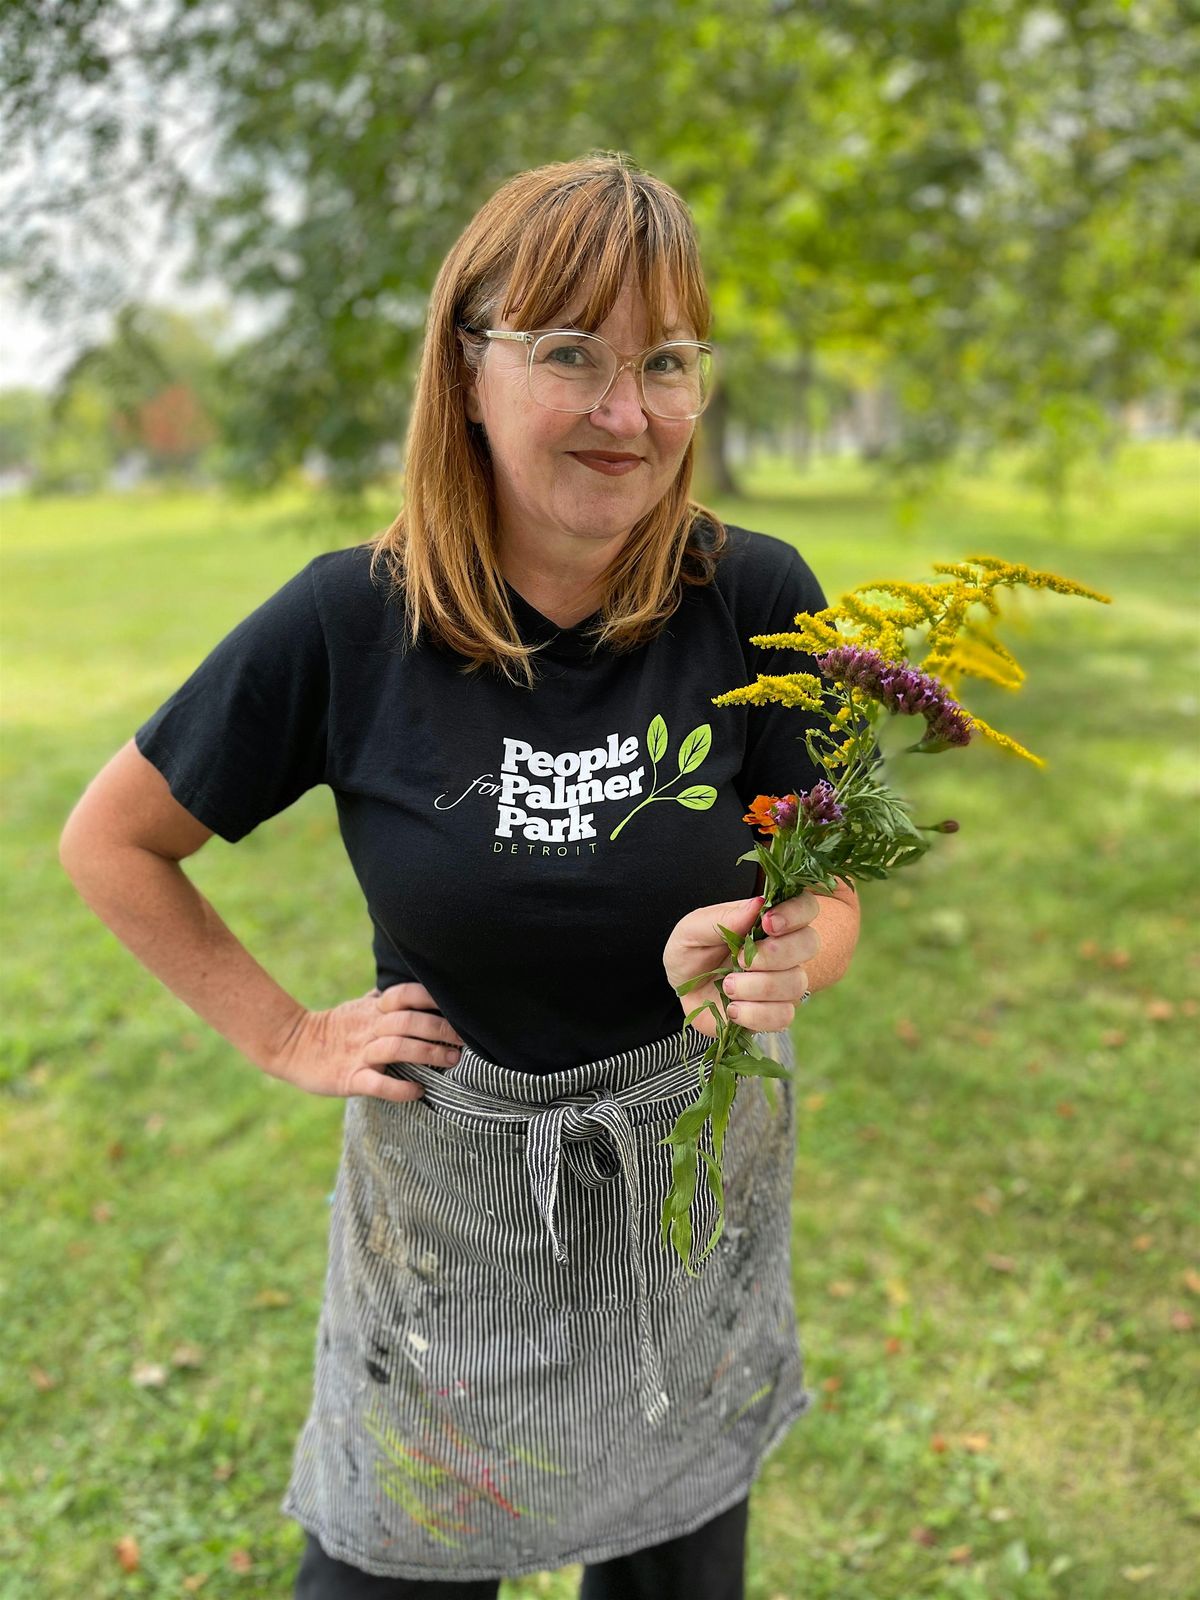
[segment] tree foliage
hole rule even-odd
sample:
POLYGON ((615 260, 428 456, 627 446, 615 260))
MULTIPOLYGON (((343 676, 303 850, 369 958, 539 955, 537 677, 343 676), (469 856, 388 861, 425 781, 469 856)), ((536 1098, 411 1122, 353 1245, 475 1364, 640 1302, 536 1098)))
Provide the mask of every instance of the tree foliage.
POLYGON ((230 469, 247 482, 269 484, 314 448, 327 458, 339 487, 356 488, 403 437, 426 296, 444 254, 474 209, 514 170, 596 148, 620 148, 679 188, 698 219, 724 361, 723 401, 703 424, 718 449, 728 415, 762 424, 776 405, 803 407, 816 369, 872 371, 898 402, 889 458, 907 472, 925 472, 957 450, 1023 440, 1037 447, 1048 483, 1109 427, 1112 408, 1151 390, 1187 391, 1197 364, 1200 31, 1193 9, 1163 0, 1105 0, 1049 6, 1026 0, 902 0, 882 7, 865 0, 613 0, 604 10, 512 0, 456 0, 442 7, 287 0, 231 8, 214 0, 168 0, 151 10, 115 0, 16 0, 6 8, 0 81, 6 143, 30 157, 8 188, 0 264, 49 311, 122 303, 121 244, 153 199, 187 240, 195 270, 271 310, 271 328, 231 356, 223 376, 230 469), (65 219, 89 248, 64 249, 65 219))

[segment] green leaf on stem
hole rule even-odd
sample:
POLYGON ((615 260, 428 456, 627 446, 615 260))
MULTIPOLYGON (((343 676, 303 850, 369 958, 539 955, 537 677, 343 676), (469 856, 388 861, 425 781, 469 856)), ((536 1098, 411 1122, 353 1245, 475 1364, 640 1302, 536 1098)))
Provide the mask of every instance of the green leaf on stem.
POLYGON ((721 967, 699 974, 675 987, 676 994, 682 996, 707 983, 727 974, 731 970, 726 967, 721 967))
POLYGON ((767 1058, 743 1053, 723 1059, 721 1065, 742 1076, 752 1076, 765 1078, 788 1079, 790 1075, 789 1069, 767 1058))
POLYGON ((652 761, 656 764, 665 752, 668 744, 668 733, 666 723, 661 715, 655 715, 649 726, 647 734, 647 749, 652 761))
POLYGON ((712 737, 710 724, 705 723, 692 731, 683 742, 678 753, 679 771, 683 774, 693 770, 703 762, 710 750, 712 737))
POLYGON ((713 1147, 718 1160, 722 1157, 724 1140, 737 1083, 736 1075, 722 1062, 716 1066, 710 1080, 711 1092, 711 1115, 713 1147))
POLYGON ((702 1262, 718 1242, 724 1230, 725 1216, 722 1173, 718 1160, 702 1149, 699 1153, 705 1164, 707 1181, 717 1207, 717 1218, 713 1229, 698 1259, 702 1262))
POLYGON ((709 809, 715 802, 718 793, 715 788, 707 785, 696 785, 681 792, 674 797, 678 802, 686 808, 695 811, 701 811, 709 809))
POLYGON ((708 1117, 713 1099, 711 1083, 706 1085, 697 1099, 680 1112, 670 1132, 662 1142, 677 1145, 687 1142, 694 1142, 708 1117))

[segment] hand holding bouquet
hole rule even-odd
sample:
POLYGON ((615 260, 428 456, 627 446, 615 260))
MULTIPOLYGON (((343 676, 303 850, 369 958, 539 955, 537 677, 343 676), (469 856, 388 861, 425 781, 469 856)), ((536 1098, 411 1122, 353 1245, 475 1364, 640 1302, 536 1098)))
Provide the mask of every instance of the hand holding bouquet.
POLYGON ((684 1025, 706 1010, 713 1014, 716 1036, 701 1060, 698 1098, 681 1113, 666 1142, 672 1146, 672 1182, 662 1210, 662 1233, 691 1271, 692 1235, 690 1215, 701 1163, 719 1214, 700 1259, 714 1247, 724 1227, 721 1153, 739 1077, 784 1078, 788 1071, 754 1047, 754 1035, 729 1018, 723 980, 753 961, 763 914, 806 889, 829 893, 841 880, 881 879, 921 858, 935 834, 957 831, 957 821, 915 824, 903 799, 885 780, 886 761, 876 733, 895 716, 919 718, 918 736, 899 753, 929 755, 965 746, 976 736, 1040 766, 1040 759, 971 713, 956 699, 958 682, 970 676, 1016 690, 1025 674, 996 635, 997 589, 1021 586, 1108 602, 1108 597, 1059 576, 983 555, 957 562, 933 564, 947 581, 924 583, 879 580, 856 588, 819 613, 795 616, 795 631, 753 637, 758 646, 793 648, 813 658, 821 676, 802 671, 770 676, 713 697, 714 705, 783 703, 817 715, 821 722, 804 733, 808 756, 826 775, 809 790, 755 799, 745 819, 771 842, 757 842, 739 861, 756 861, 763 871, 765 899, 752 929, 742 935, 720 927, 731 960, 676 987, 681 996, 715 981, 717 995, 688 1014, 684 1025))

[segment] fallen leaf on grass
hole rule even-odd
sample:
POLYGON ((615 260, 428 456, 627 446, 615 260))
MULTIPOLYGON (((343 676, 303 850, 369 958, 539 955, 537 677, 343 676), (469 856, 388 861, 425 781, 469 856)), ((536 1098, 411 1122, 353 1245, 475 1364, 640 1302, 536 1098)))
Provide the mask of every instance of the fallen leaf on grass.
POLYGON ((890 1277, 884 1281, 884 1289, 889 1305, 894 1306, 903 1306, 910 1303, 911 1294, 903 1280, 896 1277, 890 1277))
POLYGON ((1055 1111, 1056 1115, 1065 1119, 1075 1118, 1076 1113, 1076 1109, 1072 1102, 1061 1101, 1056 1104, 1055 1111))
POLYGON ((1002 1198, 993 1190, 987 1190, 972 1197, 970 1202, 973 1207, 988 1216, 995 1216, 1000 1208, 1002 1198))
POLYGON ((109 1161, 115 1164, 123 1160, 126 1154, 126 1148, 120 1140, 111 1141, 107 1148, 107 1154, 109 1161))
POLYGON ((903 1341, 899 1338, 895 1336, 890 1336, 885 1339, 883 1348, 886 1355, 895 1355, 901 1353, 904 1347, 903 1341))
POLYGON ((921 1034, 915 1024, 909 1018, 903 1017, 896 1021, 894 1028, 895 1036, 903 1043, 911 1047, 917 1047, 921 1042, 921 1034))
POLYGON ((1172 1019, 1175 1014, 1175 1004, 1168 999, 1160 997, 1150 997, 1145 1004, 1145 1016, 1152 1021, 1164 1021, 1172 1019))
POLYGON ((1186 1268, 1182 1274, 1182 1280, 1185 1287, 1194 1294, 1200 1294, 1200 1272, 1192 1268, 1186 1268))
POLYGON ((972 1546, 963 1544, 952 1548, 947 1552, 947 1560, 955 1564, 966 1564, 971 1560, 972 1552, 972 1546))
POLYGON ((170 1360, 173 1366, 181 1368, 198 1368, 203 1364, 204 1353, 198 1346, 188 1343, 179 1343, 172 1352, 170 1360))
POLYGON ((111 1220, 113 1213, 111 1205, 106 1200, 96 1204, 92 1209, 91 1215, 93 1220, 98 1223, 105 1223, 111 1220))
POLYGON ((991 1443, 991 1437, 984 1432, 961 1435, 961 1441, 964 1449, 971 1453, 981 1453, 987 1450, 991 1443))
POLYGON ((1105 1048, 1118 1049, 1124 1046, 1127 1041, 1127 1033, 1120 1029, 1105 1030, 1101 1035, 1101 1043, 1105 1048))
POLYGON ((1114 970, 1126 970, 1132 963, 1132 958, 1128 951, 1121 949, 1113 949, 1103 953, 1102 964, 1114 970))
POLYGON ((910 1536, 913 1541, 927 1547, 936 1545, 938 1537, 936 1531, 924 1525, 918 1525, 911 1530, 910 1536))
POLYGON ((1194 1320, 1190 1312, 1182 1308, 1175 1308, 1170 1315, 1170 1324, 1174 1331, 1187 1332, 1192 1331, 1195 1325, 1194 1320))
POLYGON ((166 1367, 158 1363, 146 1362, 135 1365, 132 1374, 132 1382, 138 1387, 164 1387, 168 1380, 168 1375, 166 1367))
POLYGON ((945 1453, 949 1447, 948 1442, 944 1436, 939 1433, 932 1436, 930 1442, 930 1448, 936 1453, 945 1453))
POLYGON ((114 1544, 114 1548, 119 1564, 125 1572, 134 1572, 138 1570, 140 1563, 140 1552, 137 1539, 131 1535, 126 1535, 118 1539, 114 1544))
POLYGON ((159 1113, 152 1113, 147 1116, 143 1125, 145 1132, 149 1135, 154 1136, 161 1132, 167 1123, 165 1117, 159 1113))
POLYGON ((1139 1566, 1126 1566, 1121 1569, 1121 1576, 1131 1583, 1142 1583, 1157 1571, 1157 1564, 1150 1563, 1139 1566))
POLYGON ((241 1549, 236 1549, 229 1554, 228 1565, 232 1571, 240 1573, 247 1573, 253 1570, 253 1558, 248 1551, 241 1549))
POLYGON ((29 1368, 30 1380, 35 1388, 41 1392, 47 1392, 57 1387, 59 1381, 39 1366, 35 1365, 29 1368))
POLYGON ((184 1577, 181 1584, 186 1592, 193 1593, 197 1591, 207 1582, 208 1574, 204 1573, 196 1573, 184 1577))
POLYGON ((833 1298, 847 1298, 853 1296, 855 1289, 854 1284, 843 1280, 833 1280, 827 1286, 827 1293, 833 1298))
POLYGON ((214 1480, 222 1482, 227 1481, 231 1478, 235 1470, 234 1464, 227 1462, 215 1464, 212 1474, 214 1480))
POLYGON ((287 1306, 291 1304, 292 1298, 289 1293, 274 1288, 266 1288, 258 1292, 254 1297, 252 1303, 257 1308, 278 1308, 287 1306))
POLYGON ((815 1093, 805 1097, 802 1103, 805 1110, 811 1112, 815 1112, 820 1110, 824 1107, 827 1097, 825 1093, 815 1093))
POLYGON ((988 1253, 984 1258, 987 1265, 994 1270, 1007 1273, 1015 1270, 1016 1262, 1014 1258, 997 1254, 988 1253))
POLYGON ((1148 1251, 1152 1248, 1153 1236, 1149 1234, 1140 1234, 1133 1239, 1131 1245, 1132 1249, 1139 1252, 1144 1252, 1148 1251))

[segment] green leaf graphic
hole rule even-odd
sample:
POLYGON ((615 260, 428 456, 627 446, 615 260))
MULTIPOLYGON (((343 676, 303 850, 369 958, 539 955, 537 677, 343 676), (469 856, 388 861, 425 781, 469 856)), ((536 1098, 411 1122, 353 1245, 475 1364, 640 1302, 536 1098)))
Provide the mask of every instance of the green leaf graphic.
POLYGON ((663 716, 656 714, 649 726, 647 736, 647 748, 651 759, 655 764, 659 761, 665 752, 668 744, 668 732, 663 716))
POLYGON ((692 771, 703 762, 710 750, 712 737, 710 724, 706 723, 693 730, 687 737, 681 746, 678 754, 679 768, 681 774, 692 771))
POLYGON ((675 797, 679 803, 692 810, 701 811, 709 809, 715 802, 717 795, 716 789, 710 786, 702 785, 696 785, 682 791, 675 797))

